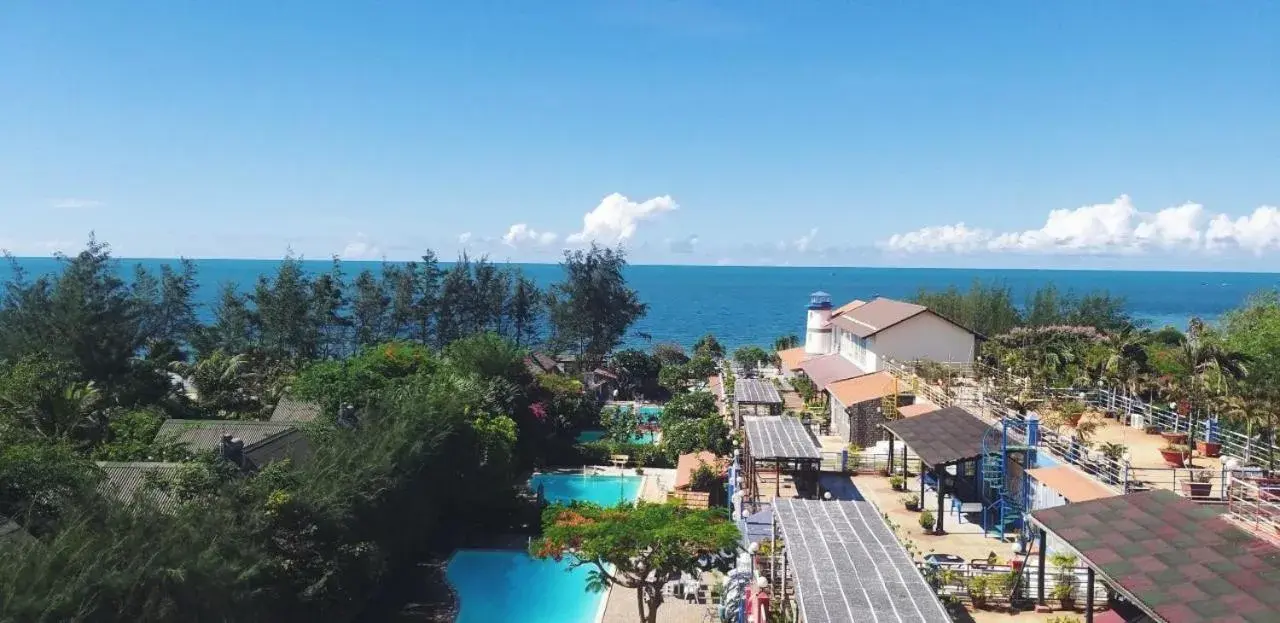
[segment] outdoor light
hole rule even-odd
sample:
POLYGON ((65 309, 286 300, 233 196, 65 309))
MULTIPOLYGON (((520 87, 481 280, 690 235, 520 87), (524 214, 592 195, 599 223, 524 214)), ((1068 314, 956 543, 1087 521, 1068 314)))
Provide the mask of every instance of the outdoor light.
POLYGON ((759 549, 759 542, 752 542, 748 547, 748 551, 753 555, 757 553, 759 549))
POLYGON ((1177 407, 1177 403, 1175 402, 1170 402, 1169 405, 1169 409, 1172 411, 1176 411, 1177 407))
POLYGON ((824 500, 829 501, 832 499, 832 495, 830 491, 826 491, 828 492, 824 492, 823 497, 824 500))
POLYGON ((757 576, 756 581, 757 588, 764 589, 769 587, 769 582, 765 577, 761 576, 757 576))

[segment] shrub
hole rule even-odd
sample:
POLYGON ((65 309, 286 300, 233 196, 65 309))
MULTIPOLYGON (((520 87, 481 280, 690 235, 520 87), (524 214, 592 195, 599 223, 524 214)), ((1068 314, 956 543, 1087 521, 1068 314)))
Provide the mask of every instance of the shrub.
POLYGON ((889 478, 891 486, 894 490, 900 490, 904 489, 905 485, 905 478, 899 475, 894 475, 889 478))
POLYGON ((936 522, 936 519, 933 513, 929 510, 925 510, 919 515, 918 520, 921 527, 927 531, 933 530, 936 522))

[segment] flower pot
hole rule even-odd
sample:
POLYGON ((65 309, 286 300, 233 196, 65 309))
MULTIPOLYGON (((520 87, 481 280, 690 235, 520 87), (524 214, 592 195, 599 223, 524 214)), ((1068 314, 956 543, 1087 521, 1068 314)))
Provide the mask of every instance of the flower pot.
POLYGON ((1011 567, 1014 571, 1022 571, 1024 564, 1024 560, 1015 558, 1010 561, 1011 567))
POLYGON ((905 509, 912 512, 916 512, 920 510, 920 504, 916 504, 904 503, 905 509))
POLYGON ((1160 452, 1164 461, 1169 465, 1173 467, 1184 467, 1189 453, 1183 451, 1171 450, 1162 450, 1160 452))
POLYGON ((1149 425, 1144 427, 1144 432, 1147 434, 1159 434, 1163 431, 1161 427, 1157 425, 1149 425))
POLYGON ((1195 498, 1206 498, 1211 494, 1212 486, 1212 482, 1182 482, 1181 485, 1184 496, 1195 498))
POLYGON ((1062 610, 1066 610, 1073 611, 1075 608, 1075 598, 1064 598, 1059 600, 1060 604, 1062 610))
POLYGON ((1186 445, 1188 436, 1188 434, 1184 432, 1162 432, 1161 435, 1164 440, 1171 445, 1186 445))
POLYGON ((1198 441, 1196 445, 1199 452, 1206 457, 1219 457, 1221 453, 1221 443, 1217 442, 1198 441))

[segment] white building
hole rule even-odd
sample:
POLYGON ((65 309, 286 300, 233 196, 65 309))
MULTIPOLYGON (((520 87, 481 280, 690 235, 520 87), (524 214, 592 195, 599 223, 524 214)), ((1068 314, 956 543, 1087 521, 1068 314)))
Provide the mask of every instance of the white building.
POLYGON ((828 293, 814 292, 807 308, 805 343, 803 347, 779 352, 784 374, 789 375, 801 370, 829 397, 833 428, 851 441, 859 441, 854 429, 872 429, 863 421, 872 418, 881 396, 900 393, 890 377, 885 373, 887 359, 898 361, 930 360, 945 363, 968 363, 974 360, 978 335, 921 305, 879 297, 868 302, 856 300, 833 309, 828 293), (877 373, 877 380, 864 378, 877 373))

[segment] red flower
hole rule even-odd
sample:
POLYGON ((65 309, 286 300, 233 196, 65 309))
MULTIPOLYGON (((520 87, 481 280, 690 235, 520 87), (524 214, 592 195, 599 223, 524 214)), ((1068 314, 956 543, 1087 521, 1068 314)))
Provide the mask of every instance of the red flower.
POLYGON ((542 402, 535 402, 530 407, 530 411, 537 420, 541 421, 545 421, 547 414, 546 408, 542 402))

